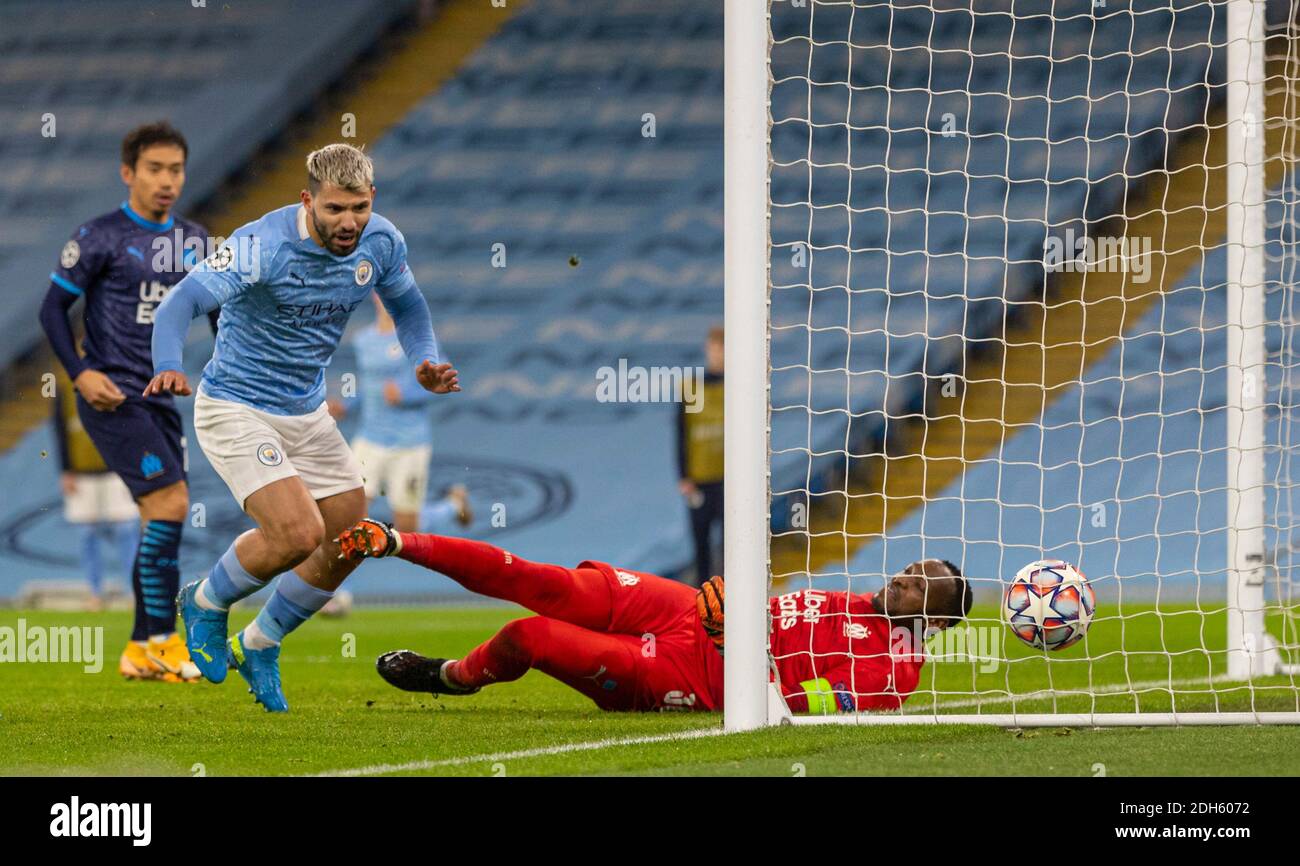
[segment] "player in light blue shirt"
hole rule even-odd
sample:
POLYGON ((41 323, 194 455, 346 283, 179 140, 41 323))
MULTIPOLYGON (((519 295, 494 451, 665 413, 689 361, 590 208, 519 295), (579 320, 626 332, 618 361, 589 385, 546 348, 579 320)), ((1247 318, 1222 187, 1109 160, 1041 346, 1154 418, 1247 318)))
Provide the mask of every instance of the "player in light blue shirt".
MULTIPOLYGON (((353 240, 350 253, 342 257, 319 246, 311 236, 305 208, 296 204, 275 210, 237 230, 217 254, 196 266, 181 289, 181 296, 202 313, 221 307, 214 354, 202 373, 201 390, 211 397, 241 403, 274 415, 302 415, 318 409, 325 397, 325 371, 352 314, 373 291, 392 309, 397 336, 413 368, 425 361, 440 363, 440 353, 425 301, 406 264, 406 241, 390 220, 373 213, 360 241, 353 240)), ((182 370, 176 335, 164 332, 154 345, 155 373, 182 370)), ((167 312, 186 312, 171 306, 167 312)))
POLYGON ((194 404, 196 437, 211 464, 258 527, 238 537, 205 578, 182 589, 179 599, 192 657, 204 676, 215 683, 225 679, 228 662, 246 679, 257 701, 269 711, 287 711, 277 663, 282 639, 324 606, 352 569, 332 539, 366 514, 363 472, 325 406, 325 371, 351 315, 373 290, 393 317, 398 341, 420 387, 435 394, 460 391, 457 373, 440 355, 427 304, 407 266, 405 240, 391 222, 373 212, 373 167, 367 155, 349 144, 332 144, 307 156, 308 187, 297 204, 274 211, 240 229, 175 287, 156 311, 152 349, 155 375, 144 394, 192 392, 181 366, 182 346, 192 318, 220 307, 215 353, 205 368, 194 404), (229 605, 263 587, 278 574, 275 591, 254 623, 226 641, 229 605))
POLYGON ((371 502, 381 494, 386 496, 395 527, 400 531, 420 531, 421 524, 441 526, 455 520, 463 527, 472 521, 466 487, 454 484, 436 503, 425 503, 433 451, 432 395, 420 386, 406 360, 392 320, 378 295, 374 295, 376 320, 353 338, 357 378, 357 399, 348 403, 336 401, 330 409, 337 419, 359 404, 361 424, 351 446, 363 469, 367 499, 371 502))
POLYGON ((352 341, 356 355, 361 415, 358 437, 385 448, 404 449, 431 445, 433 433, 430 406, 433 396, 419 385, 405 359, 391 319, 381 303, 377 303, 376 322, 360 331, 352 341))

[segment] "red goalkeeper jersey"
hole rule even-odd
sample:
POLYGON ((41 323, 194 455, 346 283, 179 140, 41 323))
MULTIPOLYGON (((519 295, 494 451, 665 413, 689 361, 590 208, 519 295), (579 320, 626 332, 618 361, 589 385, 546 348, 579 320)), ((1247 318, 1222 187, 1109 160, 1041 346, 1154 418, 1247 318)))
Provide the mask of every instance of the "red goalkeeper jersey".
POLYGON ((900 632, 892 638, 890 621, 875 610, 872 595, 806 589, 771 598, 771 649, 779 676, 782 692, 792 712, 828 713, 899 708, 916 687, 924 660, 922 646, 913 647, 910 632, 900 632))

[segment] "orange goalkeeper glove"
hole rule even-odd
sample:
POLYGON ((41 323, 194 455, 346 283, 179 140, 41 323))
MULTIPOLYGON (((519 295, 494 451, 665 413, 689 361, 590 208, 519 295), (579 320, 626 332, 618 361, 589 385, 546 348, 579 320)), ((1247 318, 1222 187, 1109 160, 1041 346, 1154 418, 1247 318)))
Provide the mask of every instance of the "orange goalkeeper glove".
POLYGON ((724 602, 725 594, 723 577, 713 576, 699 588, 696 598, 696 609, 706 633, 720 653, 724 653, 724 602))

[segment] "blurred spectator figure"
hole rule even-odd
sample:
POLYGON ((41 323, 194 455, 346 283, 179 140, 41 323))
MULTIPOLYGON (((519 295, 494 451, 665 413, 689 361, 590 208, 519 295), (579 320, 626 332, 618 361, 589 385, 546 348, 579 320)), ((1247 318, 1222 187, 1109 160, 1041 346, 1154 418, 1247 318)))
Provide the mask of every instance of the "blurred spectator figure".
POLYGON ((91 610, 103 610, 104 547, 114 548, 124 577, 129 584, 140 534, 140 519, 138 509, 128 488, 118 475, 109 469, 81 424, 76 407, 76 390, 61 369, 58 374, 53 421, 60 460, 60 482, 64 503, 64 518, 80 531, 79 545, 80 557, 92 593, 91 610))
POLYGON ((714 555, 713 528, 718 528, 720 550, 723 516, 724 439, 724 330, 715 326, 709 331, 706 343, 706 365, 702 383, 695 382, 694 400, 684 399, 679 403, 677 430, 679 479, 679 488, 689 508, 695 556, 695 584, 700 585, 711 576, 723 574, 722 555, 714 555))
MULTIPOLYGON (((398 340, 395 324, 377 294, 372 296, 376 313, 375 322, 358 333, 353 342, 357 367, 357 388, 361 415, 359 429, 350 446, 362 466, 368 507, 380 495, 386 496, 396 529, 411 533, 428 527, 440 531, 454 522, 465 528, 473 518, 465 485, 455 485, 444 491, 436 503, 425 504, 433 446, 433 422, 430 402, 435 396, 420 386, 398 340)), ((350 413, 349 401, 330 400, 328 408, 332 416, 339 420, 350 413)))

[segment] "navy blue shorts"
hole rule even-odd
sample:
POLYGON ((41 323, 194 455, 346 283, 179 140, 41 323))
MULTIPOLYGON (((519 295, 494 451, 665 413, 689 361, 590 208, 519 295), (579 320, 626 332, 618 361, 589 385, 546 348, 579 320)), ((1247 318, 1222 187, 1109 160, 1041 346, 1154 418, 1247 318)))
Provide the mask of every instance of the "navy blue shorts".
POLYGON ((183 423, 178 412, 170 403, 131 396, 114 411, 97 411, 78 394, 76 402, 79 417, 84 428, 109 468, 122 478, 135 499, 154 491, 186 479, 183 423))

